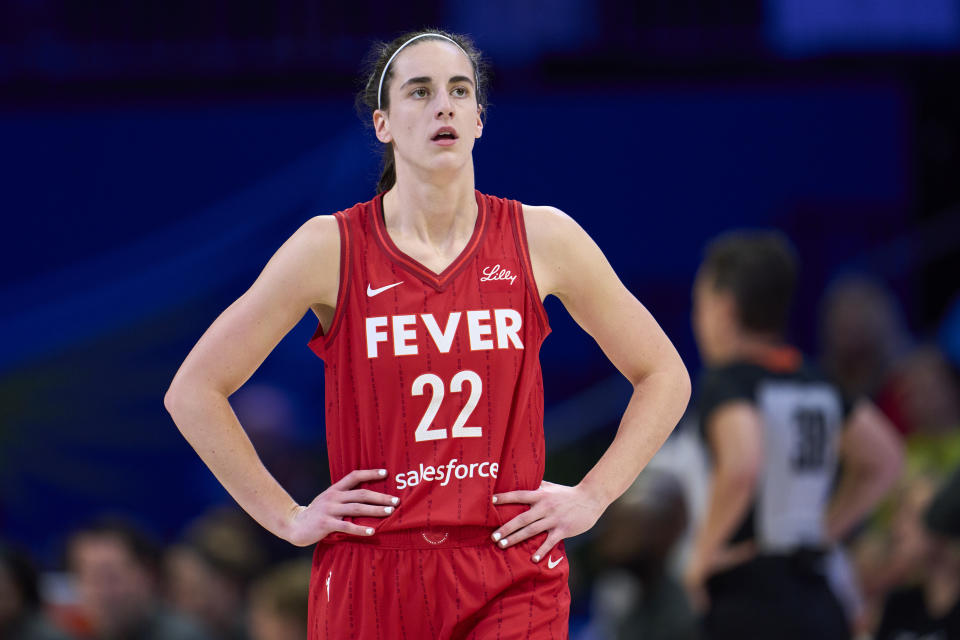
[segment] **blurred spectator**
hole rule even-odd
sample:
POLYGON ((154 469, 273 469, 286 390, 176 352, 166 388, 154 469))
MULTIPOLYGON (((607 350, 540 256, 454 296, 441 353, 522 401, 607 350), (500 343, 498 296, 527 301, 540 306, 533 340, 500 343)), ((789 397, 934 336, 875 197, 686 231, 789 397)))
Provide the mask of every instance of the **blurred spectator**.
POLYGON ((864 600, 863 631, 876 628, 885 600, 894 589, 919 580, 922 576, 927 548, 927 534, 922 522, 922 515, 936 489, 938 482, 936 477, 929 475, 913 475, 902 480, 891 500, 894 509, 891 521, 887 527, 875 527, 863 533, 854 545, 854 559, 864 600))
POLYGON ((182 541, 168 549, 165 561, 168 600, 175 609, 199 622, 212 638, 219 640, 244 640, 249 637, 245 620, 245 598, 249 583, 261 570, 264 564, 264 553, 260 547, 255 523, 242 511, 233 507, 220 507, 207 512, 187 528, 182 541))
POLYGON ((4 640, 67 640, 68 636, 56 629, 44 614, 39 588, 37 571, 29 557, 25 552, 0 544, 0 637, 4 640))
POLYGON ((876 280, 861 275, 849 275, 836 280, 828 289, 821 303, 821 327, 820 336, 823 366, 847 398, 866 396, 872 399, 902 433, 908 429, 896 399, 891 395, 895 368, 907 354, 911 341, 900 304, 889 290, 876 280))
POLYGON ((939 535, 960 540, 960 464, 953 471, 950 477, 936 493, 924 515, 924 521, 929 530, 939 535))
POLYGON ((915 582, 927 574, 926 557, 929 551, 921 516, 941 478, 960 463, 960 403, 955 376, 949 364, 936 347, 924 346, 903 357, 893 369, 886 386, 888 406, 896 407, 906 438, 906 473, 898 488, 881 507, 871 526, 853 544, 856 566, 865 601, 864 624, 866 628, 875 628, 885 601, 893 590, 915 582))
POLYGON ((66 547, 66 566, 75 579, 80 607, 91 629, 90 637, 99 640, 204 640, 207 636, 192 622, 165 609, 158 597, 158 567, 160 552, 153 542, 135 526, 121 518, 105 517, 75 532, 69 537, 66 547))
POLYGON ((595 626, 597 635, 616 640, 640 639, 647 640, 691 640, 697 637, 697 625, 681 585, 668 571, 668 560, 675 545, 687 528, 688 516, 683 486, 673 474, 655 469, 645 469, 628 491, 610 506, 603 517, 597 543, 596 562, 603 569, 594 587, 595 626))
POLYGON ((913 544, 918 570, 914 581, 895 591, 886 600, 882 618, 875 640, 899 640, 905 638, 953 639, 960 638, 960 467, 935 495, 928 491, 919 505, 922 517, 916 517, 918 528, 913 544))
POLYGON ((293 560, 285 562, 254 583, 250 593, 250 623, 252 640, 302 640, 307 637, 308 611, 308 594, 311 569, 311 560, 306 558, 302 560, 293 560))
POLYGON ((926 346, 916 350, 906 358, 894 380, 892 394, 901 411, 902 417, 907 428, 907 469, 914 473, 934 473, 940 476, 945 476, 960 463, 960 397, 953 371, 944 356, 936 347, 926 346))

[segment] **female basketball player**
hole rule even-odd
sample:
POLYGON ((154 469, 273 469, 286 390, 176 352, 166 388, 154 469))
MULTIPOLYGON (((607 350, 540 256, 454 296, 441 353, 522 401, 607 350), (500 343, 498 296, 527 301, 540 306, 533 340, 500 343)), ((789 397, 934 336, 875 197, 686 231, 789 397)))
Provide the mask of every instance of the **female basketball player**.
POLYGON ((237 502, 268 530, 297 546, 316 545, 310 591, 310 638, 566 637, 569 597, 563 539, 586 531, 635 478, 675 426, 689 399, 689 377, 676 351, 650 314, 621 283, 599 249, 575 221, 557 209, 485 195, 475 190, 472 147, 483 131, 484 78, 475 49, 462 37, 431 31, 406 35, 381 48, 362 97, 388 155, 376 198, 332 215, 310 218, 280 247, 251 288, 220 315, 191 351, 172 382, 164 402, 182 433, 237 502), (308 345, 325 363, 326 431, 333 485, 306 506, 298 505, 262 465, 227 401, 309 308, 319 317, 318 329, 308 345), (635 387, 614 442, 577 487, 544 482, 543 399, 538 350, 549 329, 542 299, 554 294, 635 387))

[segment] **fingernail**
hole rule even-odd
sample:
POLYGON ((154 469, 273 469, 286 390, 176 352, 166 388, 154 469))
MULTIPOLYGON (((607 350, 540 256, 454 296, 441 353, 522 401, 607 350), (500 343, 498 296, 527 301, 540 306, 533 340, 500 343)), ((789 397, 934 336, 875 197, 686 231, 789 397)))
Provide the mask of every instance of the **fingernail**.
POLYGON ((496 504, 498 500, 496 495, 492 497, 492 501, 495 505, 496 504))
POLYGON ((393 497, 391 500, 393 505, 397 505, 399 501, 399 498, 397 497, 393 497))
POLYGON ((389 514, 393 512, 393 507, 387 506, 389 507, 385 507, 384 510, 387 514, 389 514))
POLYGON ((366 530, 366 534, 368 535, 372 535, 374 532, 373 528, 367 528, 366 530))
POLYGON ((378 472, 379 476, 384 477, 382 476, 386 476, 387 471, 385 470, 387 469, 380 469, 378 472))
POLYGON ((539 555, 535 555, 533 556, 533 560, 536 564, 536 562, 539 562, 541 557, 539 555))
POLYGON ((499 543, 501 547, 506 547, 508 543, 508 540, 505 538, 501 540, 500 541, 499 543))
POLYGON ((501 536, 502 535, 498 532, 494 532, 492 536, 494 541, 496 541, 500 540, 501 536))

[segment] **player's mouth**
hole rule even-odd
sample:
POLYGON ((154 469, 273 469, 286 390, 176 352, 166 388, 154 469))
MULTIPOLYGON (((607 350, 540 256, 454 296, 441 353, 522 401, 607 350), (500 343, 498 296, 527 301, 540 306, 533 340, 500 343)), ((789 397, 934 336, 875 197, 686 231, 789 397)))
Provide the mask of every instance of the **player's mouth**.
POLYGON ((431 138, 434 143, 443 146, 448 146, 453 145, 459 136, 454 128, 449 126, 444 126, 436 131, 431 138))

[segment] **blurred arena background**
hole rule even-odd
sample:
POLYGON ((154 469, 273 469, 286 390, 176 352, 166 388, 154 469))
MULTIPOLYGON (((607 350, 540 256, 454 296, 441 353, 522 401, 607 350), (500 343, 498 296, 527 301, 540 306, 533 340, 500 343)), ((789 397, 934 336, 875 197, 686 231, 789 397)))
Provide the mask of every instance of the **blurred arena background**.
MULTIPOLYGON (((771 227, 785 231, 797 246, 802 263, 791 341, 875 397, 906 438, 935 434, 939 473, 960 461, 957 370, 960 366, 960 14, 959 0, 746 0, 728 1, 452 0, 411 3, 300 1, 237 3, 5 0, 0 6, 0 151, 3 222, 0 283, 0 538, 26 549, 40 570, 45 598, 68 607, 72 591, 63 556, 69 534, 99 514, 124 515, 164 546, 182 540, 200 515, 233 502, 182 438, 162 405, 163 394, 185 354, 215 317, 248 288, 273 252, 306 218, 343 209, 373 196, 379 156, 376 142, 352 107, 362 59, 373 42, 429 25, 471 35, 493 65, 488 126, 474 149, 478 190, 565 209, 593 236, 621 277, 664 326, 696 379, 699 363, 689 323, 692 278, 706 240, 731 227, 771 227)), ((322 364, 306 346, 317 322, 309 313, 230 401, 272 473, 304 505, 329 484, 324 441, 322 364)), ((548 480, 576 483, 611 439, 631 389, 553 298, 548 304, 553 332, 541 351, 547 398, 548 480)), ((582 637, 597 637, 598 598, 589 534, 571 582, 575 603, 572 629, 582 637)), ((305 556, 277 541, 259 540, 264 567, 305 556)))

